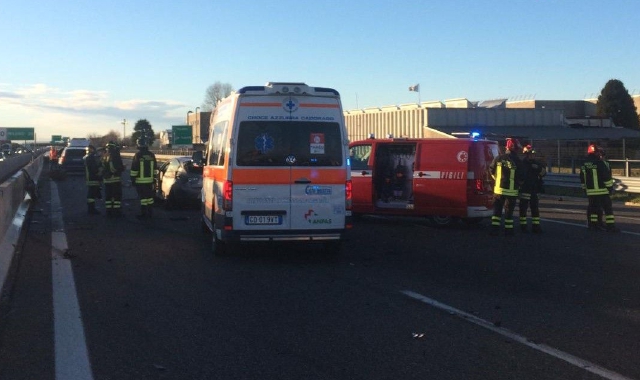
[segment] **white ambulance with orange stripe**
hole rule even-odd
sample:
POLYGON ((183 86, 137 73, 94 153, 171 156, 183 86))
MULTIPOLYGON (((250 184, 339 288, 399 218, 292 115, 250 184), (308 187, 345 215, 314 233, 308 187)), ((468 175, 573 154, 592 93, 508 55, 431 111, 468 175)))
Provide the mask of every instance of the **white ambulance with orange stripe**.
POLYGON ((303 83, 270 83, 263 86, 244 87, 223 100, 216 107, 211 118, 209 139, 204 162, 202 199, 203 207, 203 223, 213 233, 212 248, 215 254, 227 254, 234 243, 241 242, 294 241, 322 242, 330 251, 338 251, 347 229, 351 228, 351 185, 348 155, 348 142, 339 93, 334 89, 309 86, 303 83))

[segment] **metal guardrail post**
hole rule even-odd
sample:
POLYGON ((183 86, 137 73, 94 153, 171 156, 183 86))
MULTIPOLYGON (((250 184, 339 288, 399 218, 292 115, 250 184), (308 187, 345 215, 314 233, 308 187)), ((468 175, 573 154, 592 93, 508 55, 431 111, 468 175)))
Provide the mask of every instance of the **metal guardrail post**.
POLYGON ((625 169, 624 173, 625 177, 630 177, 629 160, 628 158, 625 158, 625 169))

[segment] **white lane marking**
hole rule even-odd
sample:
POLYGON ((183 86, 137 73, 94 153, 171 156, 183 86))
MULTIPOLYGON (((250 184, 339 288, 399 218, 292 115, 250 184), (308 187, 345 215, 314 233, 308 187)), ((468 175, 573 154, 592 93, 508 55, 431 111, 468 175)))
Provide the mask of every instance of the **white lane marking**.
POLYGON ((52 252, 52 279, 53 299, 55 362, 55 379, 60 380, 66 379, 85 380, 93 380, 81 315, 78 301, 71 263, 69 259, 64 256, 68 249, 62 214, 61 206, 56 183, 51 180, 52 252))
POLYGON ((493 324, 487 321, 458 309, 452 307, 430 298, 409 290, 404 290, 400 293, 434 307, 445 311, 455 316, 492 331, 512 340, 534 349, 562 360, 566 362, 607 379, 614 380, 634 380, 615 372, 604 368, 590 362, 543 344, 534 343, 525 337, 514 333, 504 328, 497 327, 493 324))
MULTIPOLYGON (((586 218, 584 223, 577 223, 567 222, 549 219, 543 218, 541 218, 541 221, 554 223, 567 225, 576 226, 580 227, 587 228, 586 222, 586 218)), ((620 231, 620 233, 632 235, 636 236, 640 236, 640 233, 636 232, 628 231, 620 231)), ((604 231, 602 231, 602 233, 607 233, 604 231)))

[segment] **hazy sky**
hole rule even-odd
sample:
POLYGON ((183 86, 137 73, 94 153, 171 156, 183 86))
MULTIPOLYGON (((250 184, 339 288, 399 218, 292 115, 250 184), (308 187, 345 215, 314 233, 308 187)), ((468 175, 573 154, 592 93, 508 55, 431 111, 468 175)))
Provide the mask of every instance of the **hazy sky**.
POLYGON ((341 93, 345 110, 349 109, 460 98, 478 101, 502 98, 552 100, 574 100, 596 96, 609 79, 620 79, 632 95, 640 93, 640 65, 637 29, 640 23, 640 3, 636 0, 498 0, 494 1, 416 0, 323 1, 197 0, 85 0, 0 0, 0 127, 34 127, 39 141, 49 141, 51 134, 82 138, 90 134, 122 133, 122 120, 126 118, 128 136, 137 120, 146 118, 157 132, 185 122, 187 112, 203 104, 206 88, 215 82, 229 83, 235 88, 275 81, 293 81, 337 89, 341 93), (420 83, 420 92, 409 92, 408 86, 420 83))

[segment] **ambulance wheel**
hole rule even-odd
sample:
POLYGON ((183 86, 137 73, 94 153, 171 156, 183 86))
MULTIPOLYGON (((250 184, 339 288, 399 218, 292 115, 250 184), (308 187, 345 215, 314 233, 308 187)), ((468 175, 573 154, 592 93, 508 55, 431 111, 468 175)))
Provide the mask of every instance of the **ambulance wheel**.
POLYGON ((226 247, 224 243, 225 242, 223 242, 217 238, 215 232, 213 233, 211 249, 212 247, 212 253, 216 256, 225 256, 227 252, 226 251, 226 247))
POLYGON ((443 227, 448 226, 452 224, 456 221, 456 218, 451 216, 430 216, 428 219, 431 224, 437 227, 443 227))
POLYGON ((211 247, 212 249, 212 253, 216 256, 225 256, 229 254, 229 252, 227 244, 217 238, 215 231, 213 231, 212 243, 211 247))

